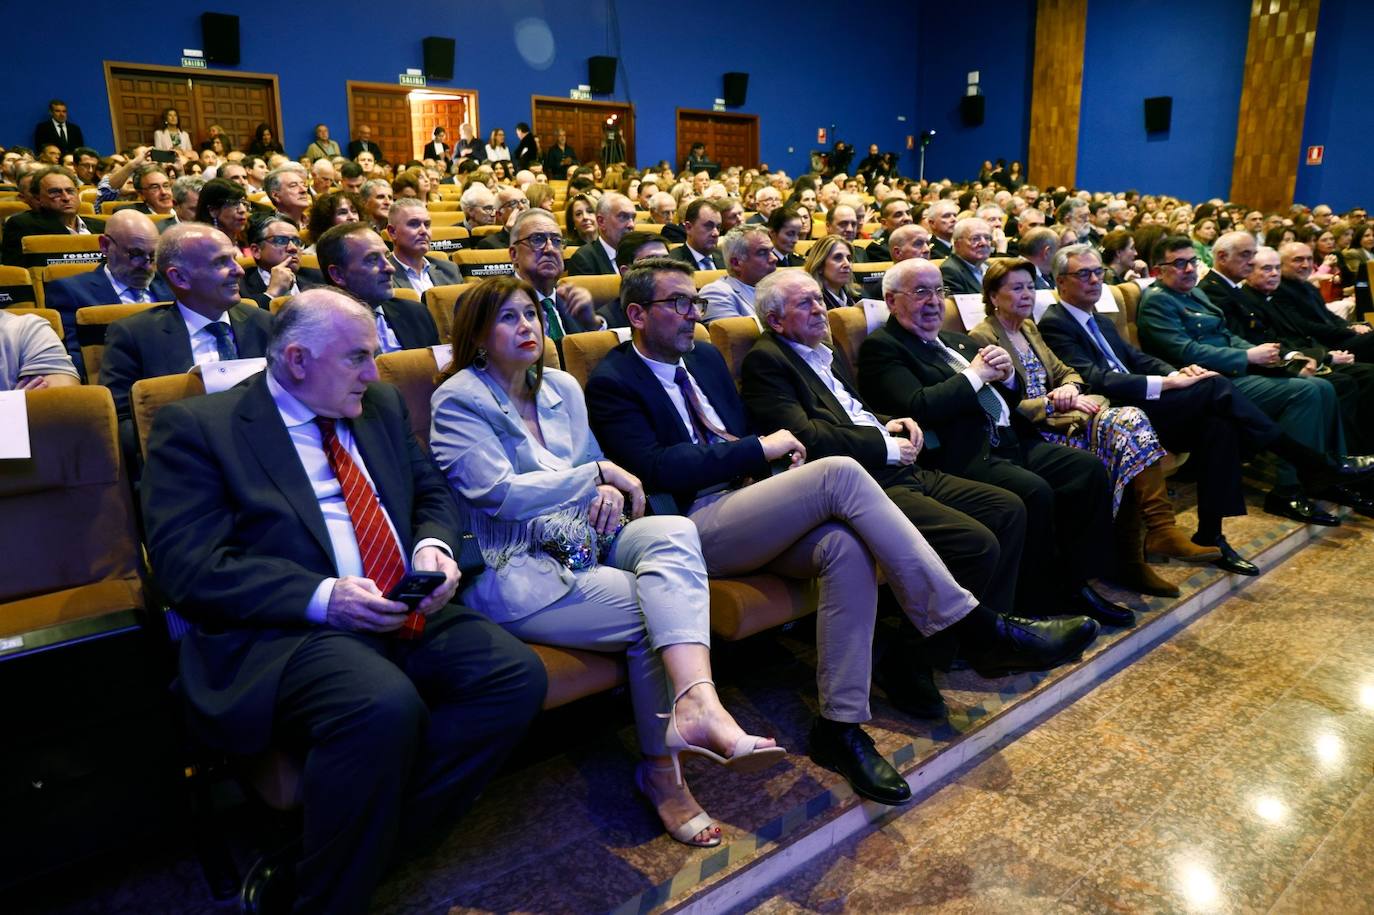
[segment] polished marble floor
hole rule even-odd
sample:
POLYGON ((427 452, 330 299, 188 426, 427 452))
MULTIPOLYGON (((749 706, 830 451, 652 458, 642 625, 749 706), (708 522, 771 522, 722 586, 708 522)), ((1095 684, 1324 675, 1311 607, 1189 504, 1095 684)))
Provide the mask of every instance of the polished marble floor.
POLYGON ((1350 913, 1374 911, 1374 573, 1374 526, 1365 521, 1314 543, 1085 697, 1016 739, 900 815, 821 856, 738 908, 756 912, 1235 912, 1350 913))

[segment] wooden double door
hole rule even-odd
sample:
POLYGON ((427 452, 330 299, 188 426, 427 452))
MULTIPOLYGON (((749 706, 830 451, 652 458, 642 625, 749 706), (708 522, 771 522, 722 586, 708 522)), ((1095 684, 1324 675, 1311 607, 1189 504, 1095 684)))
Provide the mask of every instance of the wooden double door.
POLYGON ((478 94, 471 90, 416 90, 392 84, 349 81, 347 85, 350 138, 355 137, 360 126, 367 125, 371 130, 371 139, 381 148, 384 160, 397 165, 417 157, 432 137, 434 126, 443 126, 447 134, 446 142, 451 149, 459 137, 459 126, 465 121, 478 128, 478 94))
POLYGON ((162 112, 169 107, 177 109, 181 126, 197 146, 207 138, 210 125, 219 124, 227 138, 229 150, 247 148, 258 125, 265 122, 289 155, 298 155, 310 138, 283 138, 277 76, 270 74, 253 74, 107 62, 105 68, 116 147, 120 149, 152 143, 154 131, 162 127, 162 112))
MULTIPOLYGON (((625 162, 633 167, 635 162, 634 106, 625 103, 585 101, 545 96, 533 96, 531 125, 540 142, 541 151, 546 151, 553 146, 558 128, 566 131, 568 143, 582 164, 601 160, 607 119, 616 114, 625 148, 625 162)), ((513 146, 513 130, 508 130, 508 145, 513 146)))
POLYGON ((678 108, 677 113, 677 160, 673 167, 681 168, 692 146, 698 142, 706 144, 706 157, 722 166, 758 167, 759 162, 759 118, 755 115, 678 108))

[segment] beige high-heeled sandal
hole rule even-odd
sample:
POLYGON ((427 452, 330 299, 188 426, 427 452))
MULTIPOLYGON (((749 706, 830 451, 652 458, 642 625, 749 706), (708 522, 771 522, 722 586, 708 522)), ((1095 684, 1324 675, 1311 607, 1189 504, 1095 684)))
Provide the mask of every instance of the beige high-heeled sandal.
POLYGON ((684 754, 695 754, 706 758, 720 765, 738 772, 746 773, 759 771, 778 763, 786 754, 786 750, 780 746, 758 747, 759 743, 766 738, 745 734, 739 738, 729 756, 723 756, 707 748, 687 743, 677 727, 675 713, 677 703, 688 691, 700 684, 715 685, 710 678, 701 678, 690 683, 675 695, 671 712, 664 717, 669 719, 665 740, 665 747, 672 761, 678 786, 683 783, 680 756, 684 754))
POLYGON ((648 775, 650 770, 667 771, 676 767, 652 765, 647 761, 641 761, 635 768, 635 781, 637 789, 654 808, 670 837, 683 844, 701 848, 710 848, 719 846, 722 841, 720 828, 704 810, 693 816, 683 823, 676 826, 669 826, 658 811, 658 806, 661 800, 654 791, 648 775), (698 838, 704 832, 708 834, 709 838, 702 840, 698 838))

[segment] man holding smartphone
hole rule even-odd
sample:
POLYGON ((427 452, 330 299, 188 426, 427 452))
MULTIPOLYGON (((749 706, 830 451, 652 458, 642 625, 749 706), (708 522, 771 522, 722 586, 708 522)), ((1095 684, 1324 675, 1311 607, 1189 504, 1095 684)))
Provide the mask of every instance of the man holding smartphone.
POLYGON ((196 625, 181 643, 180 684, 201 739, 235 754, 252 754, 282 740, 305 748, 303 851, 298 861, 261 861, 249 875, 247 894, 257 910, 295 903, 301 911, 362 912, 388 861, 409 842, 431 838, 470 806, 537 712, 547 690, 544 669, 532 651, 478 614, 450 602, 458 586, 458 517, 447 483, 409 433, 399 392, 376 381, 377 331, 369 309, 336 290, 316 289, 295 296, 275 318, 265 372, 226 392, 170 404, 153 425, 142 489, 151 564, 169 603, 196 625), (441 574, 444 582, 413 607, 428 623, 410 638, 399 637, 413 608, 384 596, 415 571, 441 574))

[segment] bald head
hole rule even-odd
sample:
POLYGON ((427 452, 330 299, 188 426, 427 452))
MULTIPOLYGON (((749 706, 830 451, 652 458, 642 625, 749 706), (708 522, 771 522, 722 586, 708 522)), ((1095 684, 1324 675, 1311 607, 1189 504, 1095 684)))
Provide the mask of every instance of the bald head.
POLYGON ((100 245, 111 274, 123 285, 137 289, 147 289, 154 275, 156 266, 154 257, 159 239, 156 225, 146 214, 127 207, 114 212, 106 222, 105 230, 100 240, 100 245))
POLYGON ((889 235, 889 249, 894 263, 916 258, 925 258, 929 256, 930 248, 930 231, 923 226, 915 224, 907 224, 896 229, 889 235))

